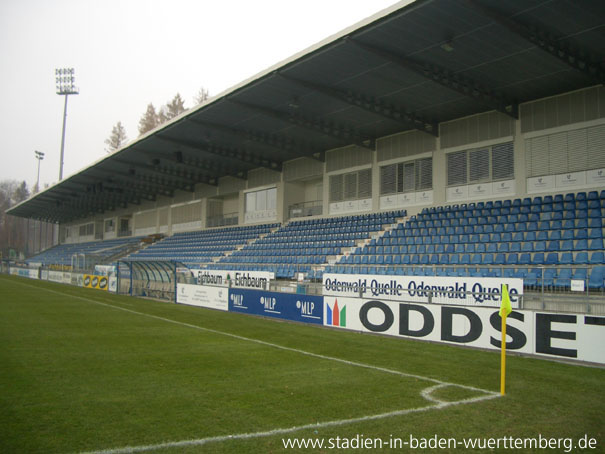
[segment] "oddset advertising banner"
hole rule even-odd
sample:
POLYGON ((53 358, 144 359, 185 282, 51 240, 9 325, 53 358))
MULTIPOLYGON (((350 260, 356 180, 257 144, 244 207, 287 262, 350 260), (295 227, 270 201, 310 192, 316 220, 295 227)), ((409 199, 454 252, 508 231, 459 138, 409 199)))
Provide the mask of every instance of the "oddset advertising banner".
POLYGON ((373 298, 397 301, 404 300, 412 302, 487 307, 499 307, 501 303, 501 284, 507 284, 512 308, 519 308, 519 296, 523 294, 523 280, 514 278, 451 277, 431 276, 389 276, 334 274, 326 273, 323 277, 323 295, 328 296, 363 298, 373 298))
MULTIPOLYGON (((391 301, 384 299, 373 299, 338 297, 324 297, 324 324, 335 328, 367 332, 481 348, 499 350, 501 343, 501 321, 498 308, 470 307, 424 304, 408 301, 391 301)), ((507 350, 562 359, 570 359, 605 364, 605 317, 582 314, 564 314, 515 310, 507 317, 507 350)))
POLYGON ((250 290, 240 289, 229 289, 229 311, 252 314, 307 323, 323 325, 323 316, 324 312, 322 296, 280 293, 267 291, 250 290))

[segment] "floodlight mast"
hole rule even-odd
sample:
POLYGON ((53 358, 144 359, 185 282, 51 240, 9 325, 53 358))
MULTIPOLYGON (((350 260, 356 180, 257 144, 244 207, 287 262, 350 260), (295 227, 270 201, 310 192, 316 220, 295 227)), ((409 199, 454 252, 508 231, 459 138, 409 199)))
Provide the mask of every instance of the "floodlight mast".
POLYGON ((64 110, 60 156, 59 181, 61 181, 63 176, 64 150, 65 136, 68 95, 75 95, 79 94, 79 89, 74 86, 75 79, 74 72, 75 74, 74 68, 63 68, 61 69, 55 69, 56 83, 56 93, 65 96, 64 110))
POLYGON ((39 185, 40 165, 40 161, 44 159, 44 157, 45 153, 41 152, 36 150, 34 153, 35 153, 35 158, 36 158, 38 162, 36 190, 39 192, 39 185))

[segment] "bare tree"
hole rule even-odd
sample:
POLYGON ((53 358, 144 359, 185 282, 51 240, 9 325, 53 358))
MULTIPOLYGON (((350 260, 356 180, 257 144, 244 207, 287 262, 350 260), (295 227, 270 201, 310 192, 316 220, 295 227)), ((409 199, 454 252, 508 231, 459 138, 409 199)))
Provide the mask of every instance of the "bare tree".
POLYGON ((21 182, 13 180, 0 181, 0 249, 3 257, 8 257, 12 255, 11 251, 19 253, 26 252, 27 246, 27 220, 12 216, 6 214, 6 211, 13 206, 25 200, 30 196, 30 192, 25 181, 21 182))
POLYGON ((194 95, 194 101, 195 105, 197 105, 201 104, 206 101, 209 97, 209 93, 207 89, 203 87, 202 86, 195 97, 194 95))

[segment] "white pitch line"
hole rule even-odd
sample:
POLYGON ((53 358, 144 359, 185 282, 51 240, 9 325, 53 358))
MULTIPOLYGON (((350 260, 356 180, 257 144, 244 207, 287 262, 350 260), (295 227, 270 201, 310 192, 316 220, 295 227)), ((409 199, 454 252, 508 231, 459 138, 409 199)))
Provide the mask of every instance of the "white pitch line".
MULTIPOLYGON (((413 378, 434 383, 436 384, 421 391, 422 398, 434 403, 432 405, 410 409, 405 409, 355 418, 322 422, 311 424, 251 433, 234 434, 197 439, 167 442, 151 445, 125 447, 94 451, 90 451, 82 454, 124 454, 142 452, 174 447, 199 446, 209 443, 240 439, 251 439, 291 433, 304 430, 338 426, 355 423, 380 419, 437 409, 441 409, 456 405, 479 402, 500 397, 499 393, 470 386, 447 382, 432 378, 367 364, 324 355, 255 339, 162 317, 106 303, 100 301, 50 289, 42 289, 48 292, 70 297, 106 307, 202 331, 208 332, 291 352, 349 365, 401 376, 407 378, 413 378), (432 396, 432 392, 448 386, 453 386, 482 393, 482 396, 449 402, 440 400, 432 396)), ((20 285, 40 289, 39 287, 19 282, 20 285)))
MULTIPOLYGON (((380 414, 359 417, 355 418, 329 421, 285 428, 280 428, 266 431, 225 435, 196 439, 167 442, 156 444, 124 447, 104 450, 84 452, 79 454, 128 454, 153 451, 154 450, 201 446, 211 443, 223 442, 233 440, 244 440, 284 435, 305 430, 326 428, 376 420, 415 413, 419 413, 431 410, 437 410, 456 405, 471 403, 487 400, 499 397, 498 393, 476 397, 453 402, 440 401, 432 396, 429 400, 439 402, 432 405, 409 409, 397 410, 380 414)), ((439 384, 421 391, 422 396, 426 398, 430 392, 448 385, 449 384, 439 384)))

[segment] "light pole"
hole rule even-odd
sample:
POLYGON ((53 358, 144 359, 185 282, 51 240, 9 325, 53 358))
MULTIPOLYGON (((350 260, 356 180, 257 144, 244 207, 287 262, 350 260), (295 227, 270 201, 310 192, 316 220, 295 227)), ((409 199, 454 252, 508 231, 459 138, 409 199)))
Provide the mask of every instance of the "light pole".
POLYGON ((38 163, 37 175, 36 192, 39 192, 39 183, 40 165, 40 161, 44 159, 44 157, 45 153, 37 151, 35 151, 35 158, 37 159, 38 163))
POLYGON ((74 85, 75 79, 74 72, 74 68, 64 68, 60 69, 55 69, 56 83, 56 93, 65 96, 64 110, 62 134, 60 157, 59 182, 62 178, 63 174, 64 152, 65 133, 67 112, 67 103, 69 95, 76 95, 80 92, 74 85))

